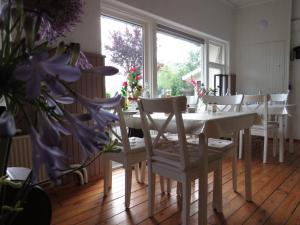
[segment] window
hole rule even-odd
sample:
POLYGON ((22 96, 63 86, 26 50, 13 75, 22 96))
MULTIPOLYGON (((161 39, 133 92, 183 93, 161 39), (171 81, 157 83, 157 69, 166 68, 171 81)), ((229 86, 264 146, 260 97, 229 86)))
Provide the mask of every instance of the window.
POLYGON ((214 80, 214 76, 217 74, 224 74, 225 72, 225 46, 219 43, 213 42, 209 42, 208 47, 208 56, 209 60, 208 65, 208 87, 212 89, 214 89, 218 87, 219 85, 216 80, 216 85, 215 87, 214 80))
MULTIPOLYGON (((120 72, 117 76, 106 77, 106 91, 108 95, 113 95, 116 91, 120 92, 123 81, 126 79, 126 66, 115 61, 116 58, 122 58, 123 48, 116 48, 115 55, 110 50, 114 40, 111 35, 116 32, 124 33, 127 30, 132 33, 135 29, 139 34, 139 38, 135 38, 137 45, 133 45, 137 48, 140 49, 137 54, 142 62, 138 64, 142 68, 143 76, 143 81, 149 89, 151 96, 174 95, 192 95, 194 90, 191 84, 188 83, 192 80, 199 81, 206 87, 214 88, 214 75, 227 72, 228 57, 227 42, 203 33, 199 31, 185 26, 133 8, 125 5, 116 1, 103 1, 101 8, 102 13, 101 22, 102 54, 106 56, 106 64, 119 68, 120 72)), ((131 52, 137 49, 131 48, 130 55, 136 55, 131 52)), ((132 38, 127 40, 128 44, 132 38)))
POLYGON ((139 68, 143 75, 144 61, 144 40, 143 27, 139 25, 119 19, 107 16, 101 15, 101 30, 102 50, 102 54, 106 56, 106 64, 109 65, 114 66, 119 69, 119 74, 112 76, 108 76, 105 78, 106 96, 113 96, 116 92, 120 93, 122 86, 123 82, 127 80, 127 73, 133 68, 139 68))
POLYGON ((192 80, 199 81, 203 81, 203 46, 204 40, 181 32, 158 24, 158 30, 156 34, 157 64, 157 96, 172 95, 172 96, 181 95, 194 95, 194 89, 191 83, 192 80))

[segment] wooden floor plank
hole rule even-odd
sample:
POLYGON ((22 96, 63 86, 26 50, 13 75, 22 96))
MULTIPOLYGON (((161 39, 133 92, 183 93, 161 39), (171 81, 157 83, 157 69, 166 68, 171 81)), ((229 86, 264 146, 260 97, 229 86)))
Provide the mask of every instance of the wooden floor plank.
MULTIPOLYGON (((299 144, 295 143, 295 154, 286 153, 285 157, 286 163, 280 163, 270 155, 267 164, 262 164, 261 158, 262 153, 260 149, 256 149, 253 153, 252 186, 253 184, 253 202, 246 202, 244 198, 244 164, 243 160, 238 160, 238 193, 232 191, 231 161, 226 159, 223 163, 222 183, 223 193, 223 214, 218 214, 212 210, 212 198, 213 176, 209 174, 208 201, 208 218, 209 224, 222 225, 220 224, 235 225, 241 224, 250 225, 264 224, 269 225, 285 224, 290 225, 300 225, 300 161, 299 144)), ((52 225, 93 225, 100 224, 113 225, 117 224, 126 225, 133 225, 137 224, 146 225, 162 224, 163 225, 173 225, 180 224, 180 199, 176 194, 176 182, 172 183, 172 189, 171 196, 161 194, 157 178, 156 186, 157 190, 155 198, 155 213, 154 218, 148 218, 147 213, 147 185, 137 183, 133 177, 133 181, 131 199, 131 206, 129 210, 125 210, 124 203, 124 169, 119 169, 113 172, 113 186, 107 197, 103 197, 103 180, 92 181, 83 186, 74 186, 59 187, 48 191, 53 204, 53 208, 52 225)), ((192 188, 191 209, 191 225, 197 225, 198 197, 198 184, 196 180, 192 188)))

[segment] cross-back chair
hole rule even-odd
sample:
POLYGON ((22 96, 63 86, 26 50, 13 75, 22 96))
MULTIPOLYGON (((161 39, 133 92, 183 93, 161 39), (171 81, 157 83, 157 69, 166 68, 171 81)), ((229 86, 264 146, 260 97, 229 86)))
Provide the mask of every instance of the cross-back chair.
POLYGON ((104 194, 106 195, 108 191, 112 184, 111 161, 113 161, 122 164, 125 170, 125 207, 129 209, 130 203, 131 192, 132 174, 132 167, 135 166, 136 180, 139 182, 144 182, 145 172, 145 167, 146 153, 144 139, 135 137, 129 138, 128 137, 127 127, 122 109, 122 107, 124 104, 124 98, 117 107, 113 109, 114 113, 118 116, 119 120, 112 124, 111 123, 110 129, 111 135, 119 141, 117 146, 120 152, 112 153, 107 153, 103 154, 105 172, 104 170, 104 194), (142 162, 141 170, 139 170, 139 163, 142 162))
MULTIPOLYGON (((221 152, 224 157, 228 156, 232 156, 232 176, 233 188, 235 192, 237 189, 237 165, 238 143, 238 132, 227 135, 231 140, 222 139, 216 138, 208 138, 208 145, 209 149, 221 152)), ((241 93, 240 95, 222 96, 203 96, 202 100, 205 105, 207 110, 209 104, 217 104, 217 111, 226 112, 230 111, 233 112, 240 112, 241 106, 243 100, 243 96, 241 93)))
POLYGON ((198 145, 188 145, 187 143, 182 114, 186 109, 186 99, 184 96, 161 99, 140 99, 139 106, 147 152, 148 174, 148 213, 150 217, 154 214, 155 178, 156 174, 182 183, 182 215, 181 219, 183 225, 189 224, 190 203, 191 193, 191 182, 199 177, 199 198, 198 225, 207 225, 207 179, 209 171, 214 171, 214 188, 213 207, 219 211, 222 211, 222 174, 221 155, 216 152, 208 151, 207 146, 207 140, 204 134, 199 134, 198 145), (177 141, 169 141, 165 133, 169 132, 170 127, 177 133, 177 141), (159 123, 152 118, 157 113, 161 113, 165 117, 159 123), (154 139, 150 134, 150 130, 157 130, 157 135, 154 139))
MULTIPOLYGON (((270 95, 245 95, 243 101, 242 111, 249 112, 254 112, 258 113, 261 117, 262 123, 261 125, 256 125, 252 126, 251 131, 251 135, 260 136, 264 137, 263 159, 263 163, 267 163, 268 139, 270 135, 273 139, 273 155, 275 156, 276 152, 277 142, 278 128, 278 124, 276 123, 269 123, 268 120, 268 103, 270 100, 270 95)), ((242 145, 241 143, 239 150, 239 156, 241 159, 242 155, 242 145)), ((241 137, 240 140, 242 140, 241 137)))

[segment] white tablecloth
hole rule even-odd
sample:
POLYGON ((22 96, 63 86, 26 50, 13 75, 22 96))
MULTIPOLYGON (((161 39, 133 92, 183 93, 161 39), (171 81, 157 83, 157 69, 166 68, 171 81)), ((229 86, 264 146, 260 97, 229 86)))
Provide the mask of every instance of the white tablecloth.
MULTIPOLYGON (((271 115, 287 115, 292 116, 296 108, 296 105, 294 104, 281 105, 279 104, 275 105, 268 105, 268 114, 271 115)), ((262 105, 261 104, 259 108, 257 105, 251 105, 247 106, 242 106, 242 107, 241 111, 246 112, 252 112, 254 111, 258 113, 259 114, 263 114, 264 112, 264 106, 262 105)))
MULTIPOLYGON (((214 113, 204 112, 199 112, 197 113, 183 113, 182 115, 184 123, 186 133, 191 134, 196 134, 205 133, 209 137, 219 137, 229 132, 238 131, 243 129, 248 128, 255 124, 260 124, 261 120, 257 113, 241 112, 218 112, 214 113)), ((139 129, 141 128, 141 123, 139 114, 134 115, 126 115, 126 123, 128 127, 139 129)), ((162 126, 168 115, 166 115, 163 113, 155 113, 150 115, 154 121, 156 126, 158 127, 162 126)), ((177 131, 175 119, 174 117, 166 129, 169 132, 176 133, 177 131)))

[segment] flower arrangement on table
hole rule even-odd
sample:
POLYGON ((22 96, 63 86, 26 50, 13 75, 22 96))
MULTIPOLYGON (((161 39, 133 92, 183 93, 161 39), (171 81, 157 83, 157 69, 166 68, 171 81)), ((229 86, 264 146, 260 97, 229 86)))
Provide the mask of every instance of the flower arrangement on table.
MULTIPOLYGON (((24 197, 21 193, 26 193, 27 187, 19 183, 7 179, 6 171, 12 137, 16 134, 15 115, 20 112, 26 123, 28 132, 32 141, 33 181, 42 165, 44 165, 49 177, 54 180, 60 176, 63 170, 68 169, 68 157, 65 152, 60 149, 61 136, 72 134, 79 143, 83 157, 83 164, 88 163, 95 155, 109 150, 108 146, 112 147, 106 131, 107 124, 119 118, 105 110, 118 105, 122 96, 118 96, 105 100, 92 100, 75 92, 70 88, 69 83, 75 82, 81 77, 81 68, 101 75, 112 75, 118 72, 116 68, 107 66, 94 69, 81 51, 79 44, 74 43, 68 44, 61 42, 56 46, 57 39, 62 37, 79 21, 82 14, 83 0, 1 0, 0 5, 0 99, 4 99, 6 106, 0 117, 0 224, 12 224, 18 212, 22 211, 24 197), (94 120, 94 126, 89 126, 82 120, 87 118, 74 115, 67 111, 64 105, 79 102, 88 112, 88 118, 94 120), (16 196, 12 202, 6 202, 5 192, 10 187, 18 189, 16 196), (37 121, 33 120, 25 109, 26 104, 32 106, 38 114, 37 121)), ((33 184, 26 180, 25 184, 33 184)))
MULTIPOLYGON (((127 99, 132 107, 132 108, 136 108, 137 106, 137 98, 141 96, 143 88, 140 82, 142 78, 141 71, 140 73, 140 68, 137 68, 133 67, 128 73, 126 81, 123 82, 121 90, 121 95, 127 99)), ((126 103, 125 108, 129 107, 128 106, 126 103)))
POLYGON ((195 93, 201 98, 205 95, 210 95, 214 93, 215 92, 214 89, 210 88, 206 88, 202 82, 201 85, 198 85, 198 82, 195 80, 191 78, 192 79, 186 81, 194 87, 194 89, 195 93))
POLYGON ((123 82, 122 86, 121 91, 122 96, 127 97, 130 99, 137 99, 142 93, 142 86, 140 83, 142 76, 140 70, 140 68, 136 68, 134 67, 128 72, 127 79, 127 80, 123 82))

